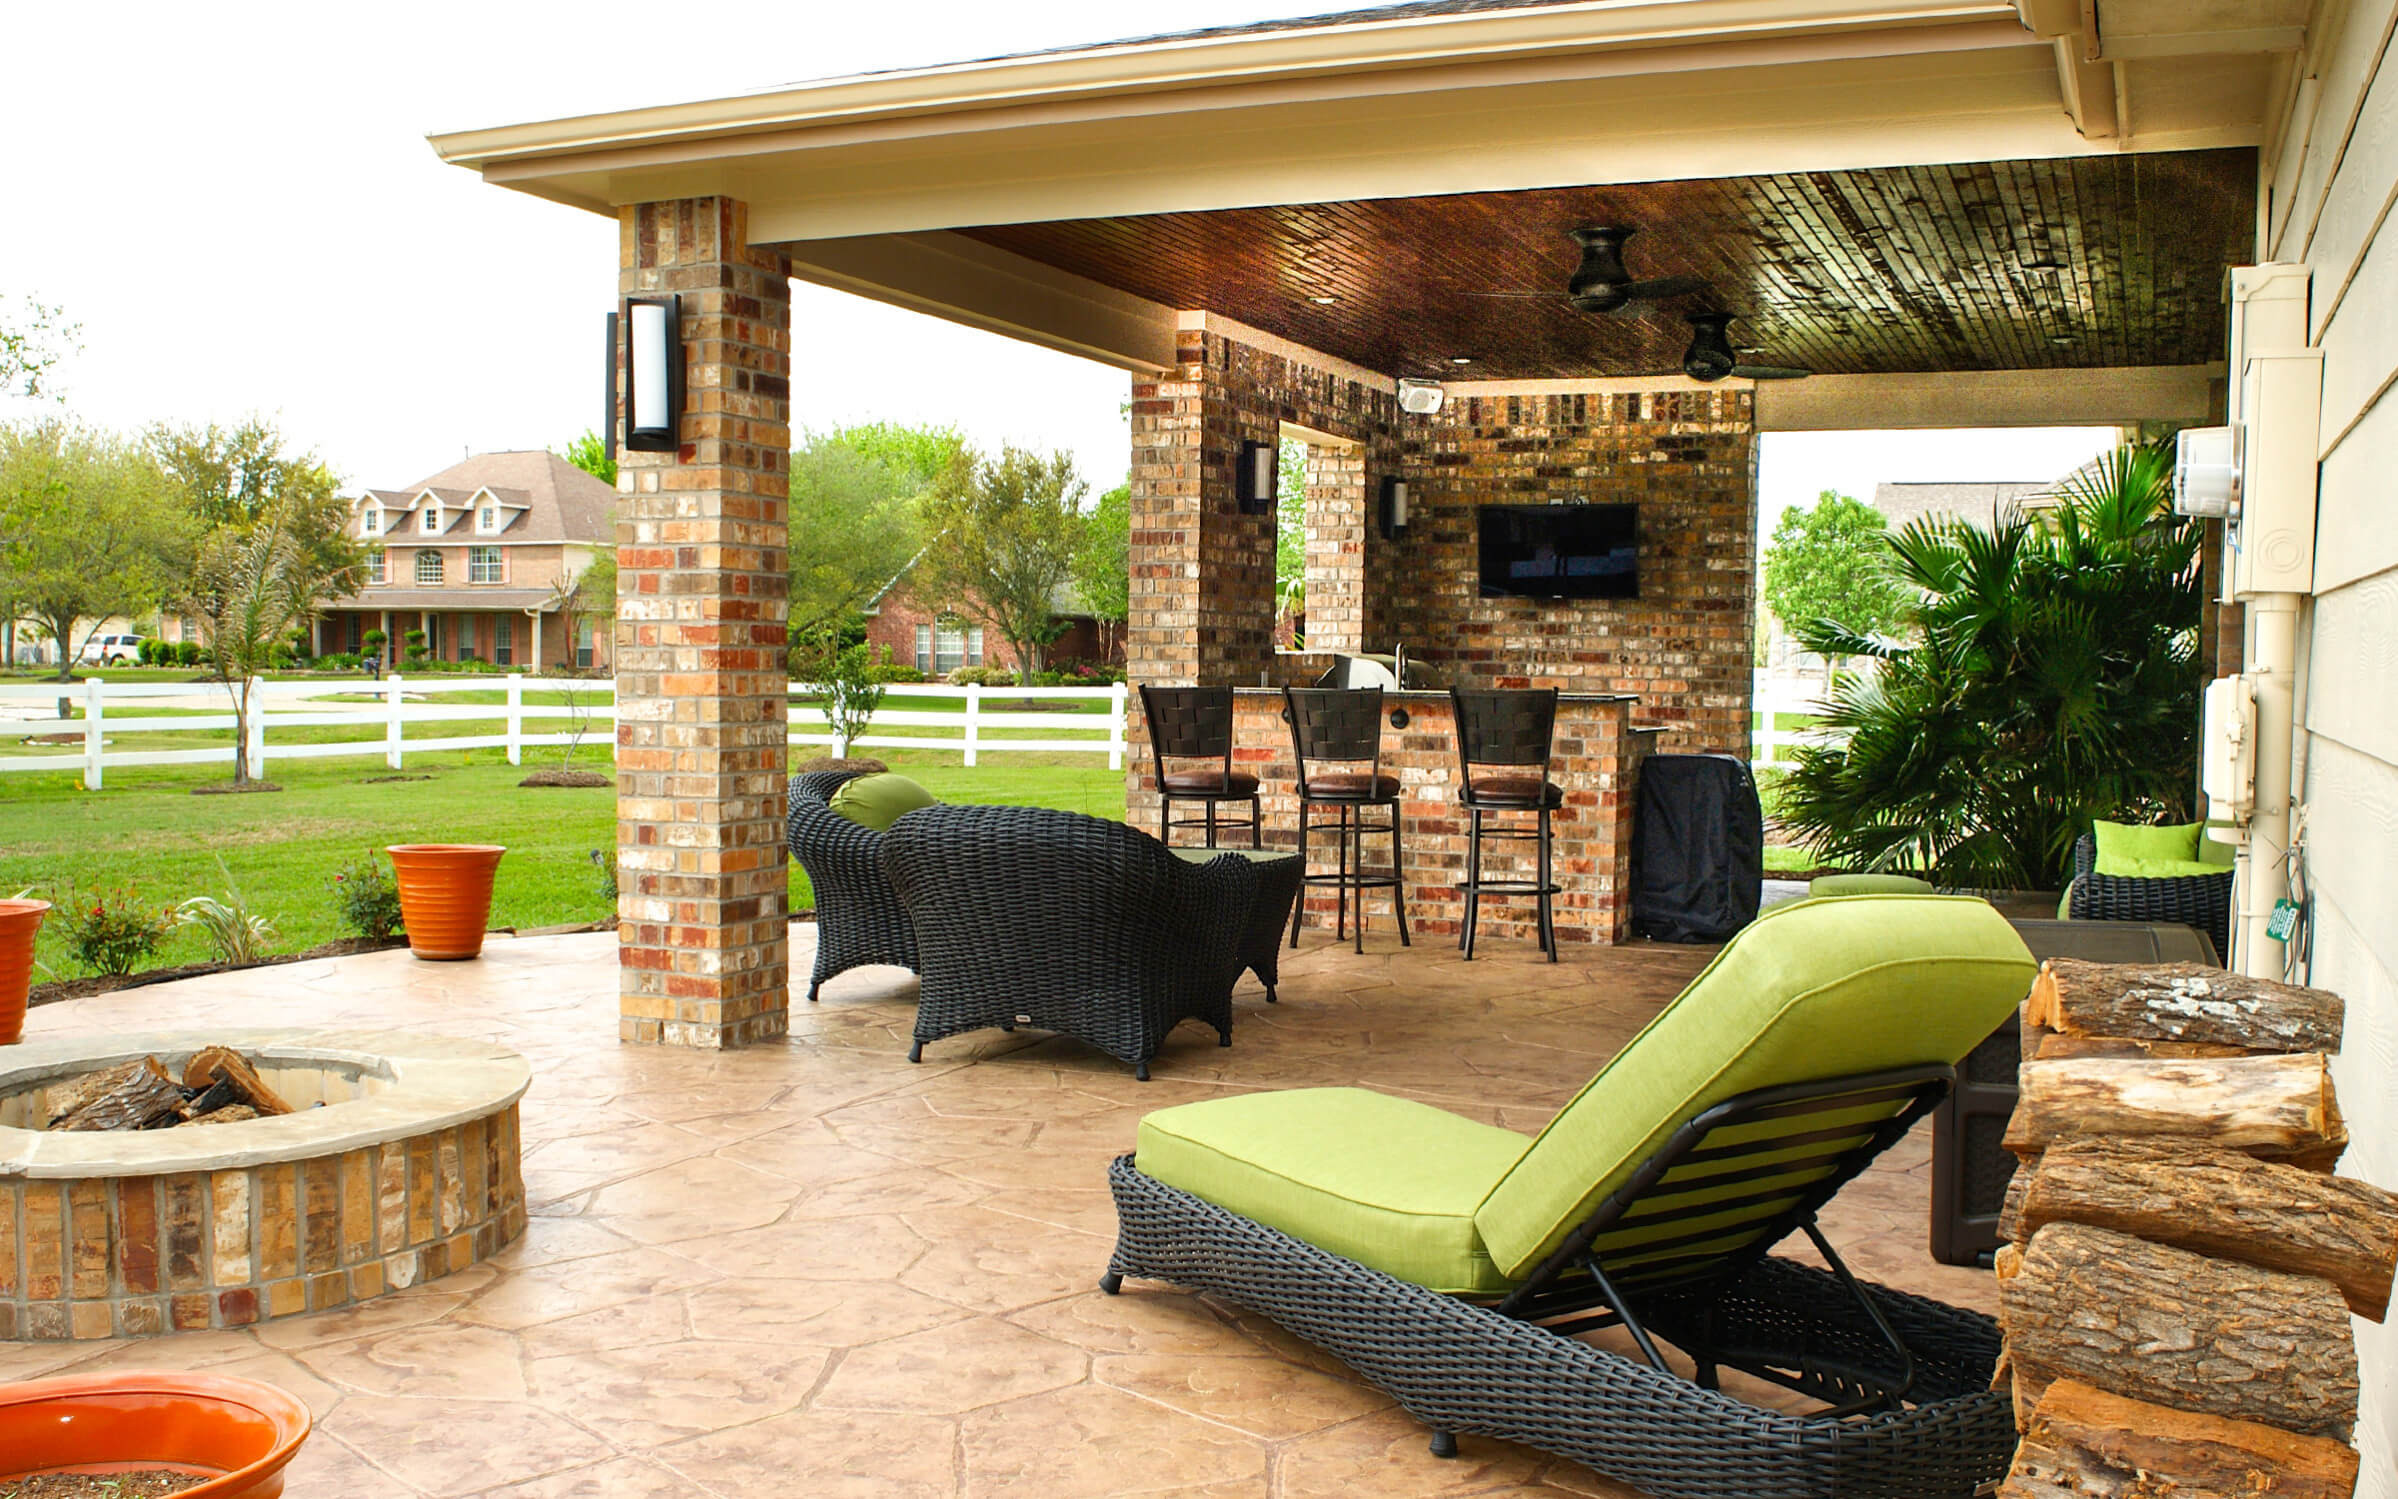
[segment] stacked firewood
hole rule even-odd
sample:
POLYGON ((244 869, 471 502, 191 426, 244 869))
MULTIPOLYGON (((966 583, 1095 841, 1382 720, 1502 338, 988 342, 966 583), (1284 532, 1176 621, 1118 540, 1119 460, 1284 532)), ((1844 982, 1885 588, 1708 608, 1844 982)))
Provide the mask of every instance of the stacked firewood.
POLYGON ((2337 995, 2191 965, 2108 965, 2060 959, 2047 962, 2025 1005, 2019 1101, 2004 1142, 2021 1162, 2008 1196, 1998 1260, 2006 1351, 1999 1378, 2011 1384, 2023 1440, 2002 1494, 2007 1499, 2192 1498, 2269 1493, 2286 1499, 2347 1499, 2356 1485, 2357 1362, 2349 1313, 2381 1321, 2398 1271, 2398 1196, 2331 1173, 2347 1140, 2326 1060, 2339 1046, 2343 1009, 2337 995))
POLYGON ((178 1076, 152 1056, 96 1072, 52 1088, 47 1099, 49 1129, 64 1131, 144 1130, 188 1124, 221 1124, 292 1112, 291 1107, 268 1086, 244 1057, 227 1047, 210 1046, 193 1053, 178 1076))

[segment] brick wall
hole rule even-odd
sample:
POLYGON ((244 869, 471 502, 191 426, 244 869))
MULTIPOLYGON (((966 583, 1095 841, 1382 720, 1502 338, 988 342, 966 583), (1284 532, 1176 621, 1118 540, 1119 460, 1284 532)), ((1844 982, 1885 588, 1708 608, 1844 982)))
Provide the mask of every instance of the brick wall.
POLYGON ((1437 416, 1408 419, 1401 450, 1412 484, 1411 522, 1394 560, 1396 622, 1411 654, 1475 682, 1638 694, 1635 721, 1666 728, 1660 750, 1747 753, 1752 682, 1756 544, 1754 399, 1746 390, 1680 390, 1453 398, 1437 416), (1569 602, 1479 597, 1476 508, 1484 504, 1543 504, 1557 501, 1628 502, 1639 505, 1639 599, 1569 602))
MULTIPOLYGON (((938 627, 939 610, 908 593, 903 586, 885 597, 867 621, 866 640, 887 660, 902 667, 916 665, 916 633, 919 626, 938 627)), ((1100 661, 1104 656, 1096 621, 1077 616, 1045 650, 1045 660, 1051 664, 1069 660, 1100 661)), ((984 652, 979 664, 1017 669, 1017 653, 994 630, 984 626, 984 652)), ((1122 632, 1116 630, 1105 659, 1123 660, 1122 632)), ((974 622, 969 619, 961 628, 972 628, 974 622)))
POLYGON ((617 738, 622 1038, 715 1048, 751 1044, 786 1032, 788 995, 787 878, 784 838, 790 321, 787 260, 747 244, 746 206, 727 198, 704 198, 624 206, 620 211, 620 288, 627 293, 679 293, 687 388, 678 453, 622 452, 618 525, 617 738))

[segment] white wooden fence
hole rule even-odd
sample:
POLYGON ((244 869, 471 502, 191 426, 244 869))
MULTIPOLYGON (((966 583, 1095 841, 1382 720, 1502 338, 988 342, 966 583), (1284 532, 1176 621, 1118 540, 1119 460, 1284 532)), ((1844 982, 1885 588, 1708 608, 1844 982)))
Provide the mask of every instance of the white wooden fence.
MULTIPOLYGON (((248 727, 250 772, 259 776, 270 763, 305 758, 379 755, 396 771, 411 753, 503 747, 511 764, 520 764, 527 747, 560 746, 580 738, 602 756, 612 753, 615 683, 604 679, 474 675, 394 676, 378 680, 256 681, 248 727), (411 738, 409 725, 496 722, 501 731, 411 738), (303 742, 287 736, 300 728, 370 730, 338 741, 303 742), (499 693, 499 701, 460 702, 454 694, 499 693)), ((54 752, 0 753, 0 772, 79 773, 87 790, 103 789, 107 771, 126 767, 233 763, 233 745, 228 741, 181 749, 137 749, 142 734, 232 733, 238 726, 231 691, 212 683, 133 683, 90 678, 74 683, 0 683, 0 744, 37 737, 75 736, 54 752)), ((996 688, 901 684, 890 686, 869 728, 951 729, 949 736, 870 733, 852 742, 862 748, 926 748, 961 751, 968 766, 984 752, 1046 751, 1106 754, 1110 769, 1122 768, 1126 739, 1126 688, 996 688), (984 704, 994 699, 1008 703, 1029 699, 1105 700, 1107 713, 990 711, 984 704), (910 698, 964 699, 963 711, 934 711, 898 706, 910 698), (1051 730, 1052 737, 1019 737, 1024 730, 1051 730), (1087 731, 1081 738, 1053 737, 1067 729, 1087 731)), ((835 744, 812 686, 792 685, 791 744, 835 744)))
POLYGON ((1788 768, 1796 757, 1784 752, 1800 746, 1824 743, 1829 731, 1807 726, 1789 729, 1777 727, 1781 715, 1798 714, 1811 718, 1821 713, 1824 689, 1820 680, 1797 681, 1758 670, 1753 677, 1753 710, 1757 717, 1752 733, 1752 768, 1788 768))

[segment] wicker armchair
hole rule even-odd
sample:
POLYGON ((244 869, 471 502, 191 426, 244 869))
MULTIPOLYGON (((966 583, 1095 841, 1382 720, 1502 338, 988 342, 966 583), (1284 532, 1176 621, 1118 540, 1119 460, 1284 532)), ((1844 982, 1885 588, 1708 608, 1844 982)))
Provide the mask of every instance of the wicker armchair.
POLYGON ((2233 872, 2228 866, 2219 873, 2167 878, 2149 878, 2100 874, 2095 871, 2096 847, 2094 836, 2084 833, 2075 844, 2067 913, 2070 919, 2186 924, 2207 934, 2218 953, 2229 953, 2228 928, 2233 872))
POLYGON ((917 944, 910 924, 892 888, 883 864, 884 835, 853 822, 830 809, 829 797, 856 772, 826 771, 792 777, 788 791, 787 844, 808 875, 816 899, 817 946, 808 999, 815 1002, 823 982, 851 968, 879 963, 918 970, 917 944))
POLYGON ((1203 864, 1185 863, 1150 836, 1117 822, 1040 808, 943 805, 910 812, 897 821, 883 839, 884 864, 915 933, 922 981, 910 1060, 919 1062, 925 1043, 988 1026, 1013 1031, 1019 1024, 1075 1036, 1134 1066, 1143 1081, 1165 1034, 1183 1019, 1200 1019, 1231 1045, 1231 997, 1259 875, 1248 859, 1228 855, 1203 864))

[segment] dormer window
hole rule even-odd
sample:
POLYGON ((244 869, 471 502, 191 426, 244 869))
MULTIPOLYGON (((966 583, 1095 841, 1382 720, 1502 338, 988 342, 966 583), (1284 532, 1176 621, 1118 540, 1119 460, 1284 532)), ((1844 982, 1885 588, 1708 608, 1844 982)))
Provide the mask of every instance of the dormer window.
POLYGON ((382 534, 384 520, 382 508, 379 504, 369 504, 362 509, 360 534, 370 536, 382 534))
POLYGON ((420 533, 428 535, 437 534, 441 530, 438 505, 428 504, 420 513, 420 533))
POLYGON ((498 506, 487 503, 480 507, 477 514, 477 529, 480 534, 496 534, 500 528, 498 506))

